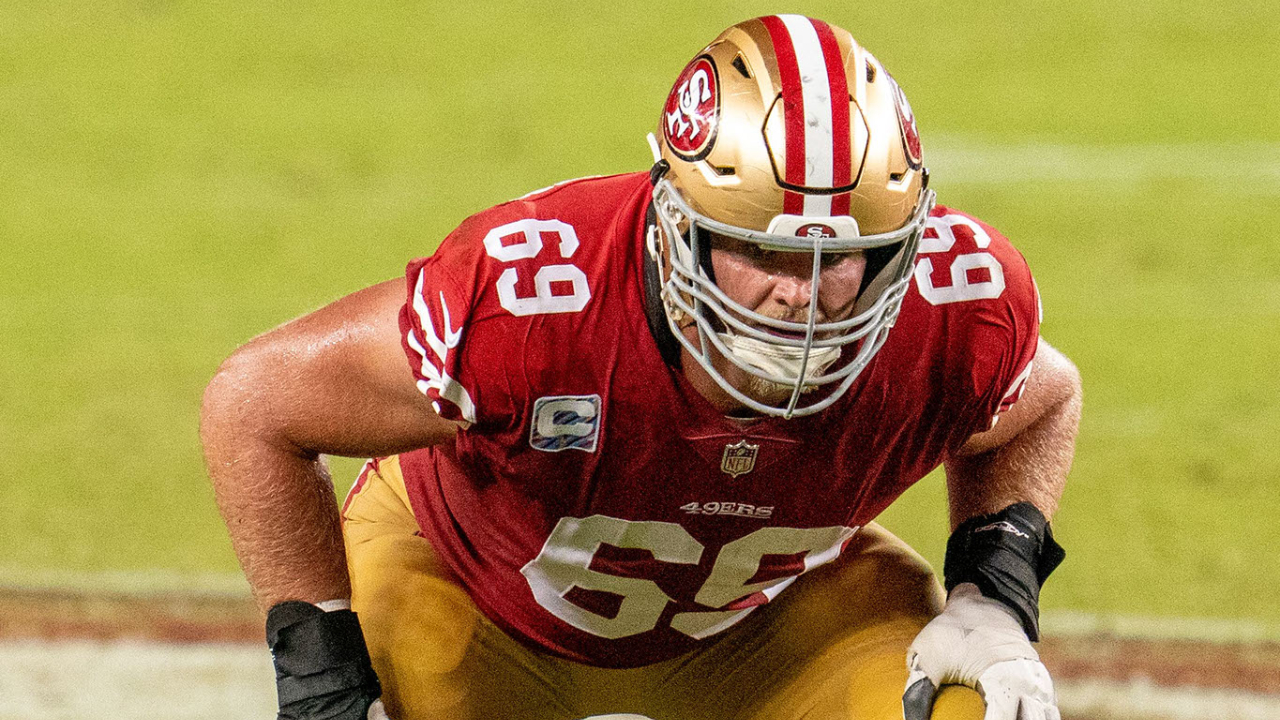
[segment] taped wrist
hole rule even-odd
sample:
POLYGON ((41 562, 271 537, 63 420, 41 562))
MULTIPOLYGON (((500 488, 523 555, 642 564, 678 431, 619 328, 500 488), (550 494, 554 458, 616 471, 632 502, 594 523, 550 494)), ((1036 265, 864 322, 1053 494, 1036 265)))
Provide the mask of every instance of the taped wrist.
POLYGON ((276 605, 268 612, 266 624, 267 641, 272 653, 275 667, 279 708, 278 720, 364 720, 369 707, 382 693, 375 675, 356 614, 348 609, 326 612, 313 604, 297 601, 288 601, 276 605))
POLYGON ((947 545, 944 566, 945 587, 948 593, 961 583, 970 582, 978 587, 983 596, 1001 601, 1016 613, 1028 637, 1033 641, 1039 641, 1039 593, 1046 579, 1065 557, 1065 552, 1054 540, 1047 519, 1034 505, 1022 501, 998 512, 965 520, 952 534, 947 545))

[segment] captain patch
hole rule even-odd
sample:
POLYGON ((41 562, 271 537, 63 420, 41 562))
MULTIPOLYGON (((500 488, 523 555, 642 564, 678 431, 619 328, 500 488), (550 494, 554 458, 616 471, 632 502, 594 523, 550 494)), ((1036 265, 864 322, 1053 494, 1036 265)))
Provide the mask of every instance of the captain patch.
POLYGON ((554 396, 538 398, 535 402, 529 443, 534 449, 546 452, 557 452, 569 449, 593 452, 597 449, 600 426, 601 399, 599 395, 583 396, 554 396))

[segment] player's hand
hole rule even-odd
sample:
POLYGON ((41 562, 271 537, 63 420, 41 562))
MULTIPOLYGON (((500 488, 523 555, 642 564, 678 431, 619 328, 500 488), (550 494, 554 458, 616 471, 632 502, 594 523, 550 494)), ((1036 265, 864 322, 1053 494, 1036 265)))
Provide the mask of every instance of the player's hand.
POLYGON ((972 687, 983 696, 986 706, 985 720, 1060 720, 1053 685, 1048 673, 1014 613, 1001 602, 983 597, 975 584, 963 583, 954 588, 942 613, 925 626, 910 646, 907 657, 909 674, 903 700, 904 720, 928 720, 937 688, 948 683, 972 687))

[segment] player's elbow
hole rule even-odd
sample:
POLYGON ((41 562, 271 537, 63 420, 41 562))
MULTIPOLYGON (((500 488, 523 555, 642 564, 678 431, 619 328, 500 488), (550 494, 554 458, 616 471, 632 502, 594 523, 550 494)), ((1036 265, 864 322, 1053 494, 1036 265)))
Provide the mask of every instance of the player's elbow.
POLYGON ((1073 429, 1078 426, 1083 404, 1083 383, 1078 367, 1062 353, 1041 340, 1036 357, 1036 363, 1046 370, 1045 383, 1050 386, 1051 405, 1062 418, 1068 422, 1073 429))
POLYGON ((1068 390, 1067 397, 1064 403, 1069 409, 1075 420, 1077 425, 1082 411, 1083 403, 1083 386, 1081 377, 1078 368, 1068 360, 1069 370, 1068 390))
POLYGON ((200 437, 206 462, 212 475, 215 468, 234 461, 239 448, 252 441, 265 438, 270 432, 270 397, 272 362, 260 349, 251 344, 240 349, 224 360, 206 387, 203 396, 200 414, 200 437))

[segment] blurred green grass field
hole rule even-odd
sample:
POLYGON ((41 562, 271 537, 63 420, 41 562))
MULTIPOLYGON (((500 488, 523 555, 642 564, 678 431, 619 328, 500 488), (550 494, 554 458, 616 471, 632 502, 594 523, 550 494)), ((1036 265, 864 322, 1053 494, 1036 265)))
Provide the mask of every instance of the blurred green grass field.
MULTIPOLYGON (((688 58, 725 25, 760 13, 800 11, 846 26, 892 70, 911 97, 941 200, 1001 227, 1031 261, 1045 301, 1044 335, 1079 364, 1086 383, 1086 406, 1076 465, 1056 527, 1070 558, 1045 591, 1046 607, 1108 613, 1280 620, 1280 372, 1280 4, 1259 0, 1210 5, 1184 0, 964 3, 920 0, 860 3, 701 2, 663 8, 611 3, 361 3, 0 0, 0 577, 0 584, 158 569, 173 582, 237 572, 200 463, 195 423, 201 390, 222 357, 251 336, 367 284, 397 275, 470 212, 567 177, 643 169, 650 159, 645 142, 670 83, 688 58)), ((919 484, 884 520, 938 562, 947 531, 940 479, 919 484)), ((357 464, 340 460, 337 473, 344 490, 357 464)))

